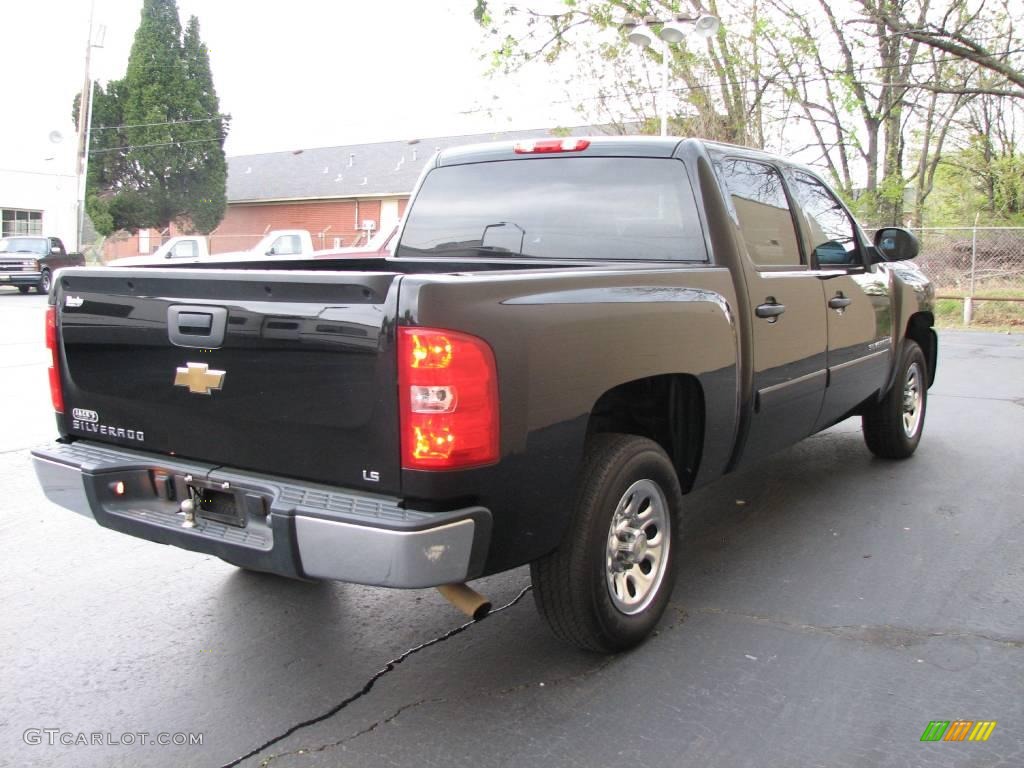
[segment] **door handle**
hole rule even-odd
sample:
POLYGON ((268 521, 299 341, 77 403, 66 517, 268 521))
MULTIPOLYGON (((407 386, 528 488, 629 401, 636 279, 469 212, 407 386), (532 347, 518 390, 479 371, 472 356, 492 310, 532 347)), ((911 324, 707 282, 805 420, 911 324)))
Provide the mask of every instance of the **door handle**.
POLYGON ((846 297, 839 293, 828 301, 828 306, 832 309, 841 310, 850 305, 852 301, 850 298, 846 297))
POLYGON ((224 339, 227 321, 227 309, 223 307, 188 305, 174 305, 167 309, 167 331, 170 342, 176 346, 208 349, 222 347, 224 339))
POLYGON ((771 300, 763 304, 759 305, 755 309, 755 313, 757 317, 770 319, 770 322, 774 322, 785 310, 785 305, 777 303, 771 300))
POLYGON ((213 324, 213 318, 211 314, 203 313, 196 313, 182 312, 178 314, 178 326, 177 330, 181 333, 191 335, 209 335, 213 324))

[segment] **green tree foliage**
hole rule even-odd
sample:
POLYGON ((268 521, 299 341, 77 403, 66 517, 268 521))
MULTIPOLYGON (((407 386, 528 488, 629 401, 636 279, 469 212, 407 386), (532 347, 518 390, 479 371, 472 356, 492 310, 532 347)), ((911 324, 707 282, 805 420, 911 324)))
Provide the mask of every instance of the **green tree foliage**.
POLYGON ((935 197, 927 202, 927 218, 929 223, 959 222, 1014 226, 1024 225, 1024 156, 1022 136, 1024 129, 1024 105, 985 94, 970 104, 961 134, 937 164, 935 197))
MULTIPOLYGON (((140 23, 135 36, 124 78, 103 86, 95 85, 86 208, 98 232, 105 235, 119 229, 165 228, 173 221, 185 231, 210 232, 222 219, 226 205, 226 163, 223 147, 227 132, 227 119, 221 116, 210 69, 208 53, 200 37, 198 19, 192 17, 183 36, 175 0, 144 0, 140 23)), ((78 100, 73 109, 77 124, 78 100)))

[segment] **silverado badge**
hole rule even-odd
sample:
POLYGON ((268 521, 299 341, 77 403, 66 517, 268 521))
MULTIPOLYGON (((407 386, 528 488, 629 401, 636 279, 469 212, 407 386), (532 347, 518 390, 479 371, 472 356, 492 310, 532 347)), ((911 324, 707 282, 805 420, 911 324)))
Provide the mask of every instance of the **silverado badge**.
POLYGON ((199 394, 210 395, 212 390, 221 390, 226 373, 225 371, 209 370, 207 363, 198 363, 188 362, 185 367, 177 367, 174 385, 187 387, 190 392, 199 394))

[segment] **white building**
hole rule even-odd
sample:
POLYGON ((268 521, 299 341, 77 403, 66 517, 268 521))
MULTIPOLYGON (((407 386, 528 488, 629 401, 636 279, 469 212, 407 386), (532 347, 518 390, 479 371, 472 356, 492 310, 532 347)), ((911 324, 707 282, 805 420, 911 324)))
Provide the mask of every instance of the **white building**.
POLYGON ((60 237, 68 250, 79 250, 77 239, 77 216, 76 135, 66 116, 63 121, 55 119, 50 123, 58 129, 50 133, 21 119, 27 112, 20 107, 11 114, 11 120, 0 128, 0 233, 4 236, 15 234, 37 234, 60 237))
POLYGON ((19 234, 37 234, 60 237, 69 250, 77 250, 77 180, 75 174, 38 171, 29 171, 0 168, 0 235, 5 236, 19 234))

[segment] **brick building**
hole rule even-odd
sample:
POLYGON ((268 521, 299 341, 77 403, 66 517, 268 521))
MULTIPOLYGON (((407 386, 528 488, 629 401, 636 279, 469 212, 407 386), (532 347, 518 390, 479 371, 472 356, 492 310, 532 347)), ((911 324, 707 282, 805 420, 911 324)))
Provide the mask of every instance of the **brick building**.
MULTIPOLYGON (((351 145, 228 157, 227 211, 223 220, 210 236, 210 251, 216 253, 248 249, 268 231, 276 229, 304 229, 310 232, 315 248, 330 248, 363 244, 378 231, 389 230, 402 216, 413 187, 426 162, 439 149, 471 143, 555 136, 550 130, 530 130, 351 145)), ((142 231, 137 236, 124 233, 108 238, 103 251, 106 259, 152 252, 167 237, 178 233, 172 228, 170 232, 142 231)), ((580 128, 578 134, 593 133, 596 129, 580 128)))

